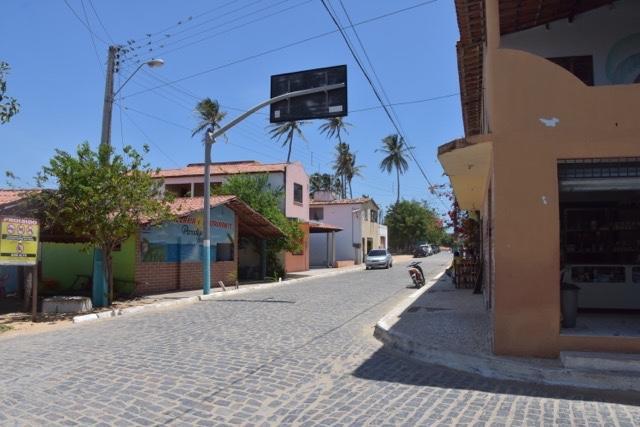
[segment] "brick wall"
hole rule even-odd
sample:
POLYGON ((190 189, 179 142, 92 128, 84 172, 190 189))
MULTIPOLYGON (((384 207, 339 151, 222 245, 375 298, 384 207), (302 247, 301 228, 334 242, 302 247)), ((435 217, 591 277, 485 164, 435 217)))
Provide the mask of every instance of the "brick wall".
MULTIPOLYGON (((136 294, 149 294, 163 292, 202 289, 202 264, 198 262, 185 262, 181 263, 167 262, 142 262, 140 250, 140 234, 136 238, 136 247, 135 280, 137 284, 136 294)), ((234 247, 234 261, 211 262, 211 288, 216 287, 218 281, 222 281, 228 286, 234 284, 237 277, 238 246, 237 245, 238 227, 236 218, 236 225, 234 247)))

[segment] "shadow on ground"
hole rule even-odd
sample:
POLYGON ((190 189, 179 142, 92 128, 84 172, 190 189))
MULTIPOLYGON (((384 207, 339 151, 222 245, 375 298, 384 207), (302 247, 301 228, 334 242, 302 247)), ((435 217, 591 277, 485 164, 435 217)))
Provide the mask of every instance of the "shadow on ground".
POLYGON ((351 374, 356 377, 369 380, 448 389, 470 390, 496 394, 506 394, 545 398, 613 403, 640 406, 640 393, 578 389, 561 386, 541 385, 522 382, 490 379, 481 376, 415 361, 382 348, 375 353, 351 374))

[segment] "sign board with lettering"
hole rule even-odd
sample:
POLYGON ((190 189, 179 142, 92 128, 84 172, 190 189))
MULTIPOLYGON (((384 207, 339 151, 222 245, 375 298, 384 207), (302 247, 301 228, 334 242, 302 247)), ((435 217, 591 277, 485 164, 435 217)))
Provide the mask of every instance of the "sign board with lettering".
MULTIPOLYGON (((169 262, 176 263, 199 262, 202 258, 203 212, 198 212, 186 216, 141 230, 140 254, 142 262, 169 262)), ((235 212, 225 206, 218 206, 211 209, 210 231, 211 241, 211 259, 215 261, 226 261, 233 260, 234 254, 235 226, 235 212)))
POLYGON ((36 219, 15 217, 0 217, 0 265, 32 266, 37 264, 37 258, 39 235, 39 224, 36 219))

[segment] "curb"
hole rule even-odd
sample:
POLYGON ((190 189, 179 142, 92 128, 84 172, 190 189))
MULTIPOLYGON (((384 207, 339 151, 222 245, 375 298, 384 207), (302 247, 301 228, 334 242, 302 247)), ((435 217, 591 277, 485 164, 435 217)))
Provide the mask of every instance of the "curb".
POLYGON ((163 301, 142 305, 110 310, 94 313, 74 316, 72 320, 74 324, 77 323, 82 323, 139 313, 145 311, 172 307, 216 299, 223 296, 233 294, 250 292, 256 290, 261 290, 295 284, 318 278, 324 278, 357 271, 365 269, 362 265, 351 267, 346 267, 335 271, 331 271, 326 274, 292 279, 283 281, 250 285, 246 285, 238 289, 230 289, 226 291, 219 291, 211 293, 207 295, 200 295, 182 298, 174 300, 163 301))
POLYGON ((385 347, 394 352, 420 362, 444 367, 477 375, 492 379, 526 382, 546 385, 563 386, 586 389, 594 389, 614 391, 635 391, 640 392, 640 376, 624 372, 579 370, 560 367, 539 366, 512 358, 497 356, 475 355, 442 350, 417 341, 408 335, 393 330, 393 326, 399 319, 399 315, 407 309, 414 301, 425 293, 445 273, 443 272, 434 277, 428 284, 405 299, 377 322, 374 328, 374 337, 383 343, 385 347))

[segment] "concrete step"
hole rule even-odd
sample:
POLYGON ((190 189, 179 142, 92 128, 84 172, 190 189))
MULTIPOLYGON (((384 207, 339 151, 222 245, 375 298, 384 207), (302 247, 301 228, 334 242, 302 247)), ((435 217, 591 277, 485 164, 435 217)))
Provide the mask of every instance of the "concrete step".
POLYGON ((640 354, 622 353, 583 352, 575 351, 565 351, 560 353, 560 359, 565 368, 595 371, 623 372, 627 373, 640 374, 640 354))

